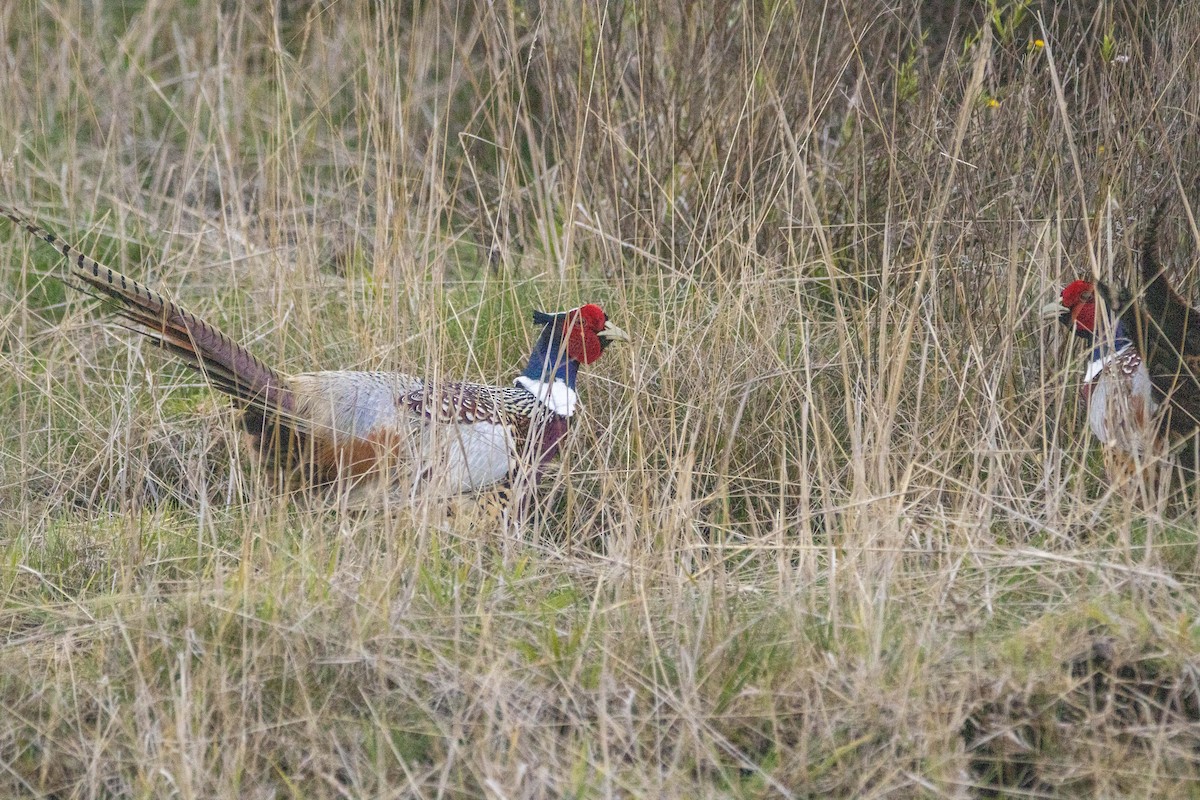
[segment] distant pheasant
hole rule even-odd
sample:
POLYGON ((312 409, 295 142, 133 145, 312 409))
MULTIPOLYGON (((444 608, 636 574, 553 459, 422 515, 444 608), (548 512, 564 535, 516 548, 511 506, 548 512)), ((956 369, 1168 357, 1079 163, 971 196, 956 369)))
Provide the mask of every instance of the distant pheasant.
POLYGON ((510 388, 462 382, 431 383, 409 374, 389 372, 326 371, 287 375, 271 367, 211 325, 143 285, 96 262, 11 209, 0 205, 0 213, 57 249, 73 263, 72 276, 92 291, 116 301, 116 313, 154 344, 175 354, 240 407, 251 450, 269 467, 310 487, 332 487, 365 500, 381 489, 397 499, 423 493, 449 494, 493 490, 503 507, 532 484, 557 453, 577 404, 575 386, 578 367, 595 362, 611 342, 630 340, 594 303, 554 315, 535 311, 532 320, 543 327, 524 371, 510 388))
POLYGON ((1157 415, 1158 403, 1153 395, 1151 381, 1142 359, 1120 320, 1098 328, 1096 294, 1092 283, 1076 279, 1063 289, 1060 300, 1043 307, 1043 316, 1057 318, 1075 334, 1093 346, 1084 376, 1082 391, 1087 407, 1089 425, 1103 446, 1105 469, 1110 482, 1122 489, 1136 492, 1135 476, 1140 475, 1147 486, 1153 485, 1162 452, 1161 421, 1157 415))
MULTIPOLYGON (((1196 471, 1199 452, 1195 436, 1200 430, 1200 313, 1174 290, 1158 260, 1159 233, 1169 199, 1162 199, 1155 208, 1142 235, 1139 269, 1141 288, 1136 297, 1126 288, 1115 293, 1102 283, 1097 288, 1107 307, 1116 311, 1111 343, 1101 340, 1095 348, 1085 379, 1085 393, 1090 389, 1089 420, 1096 436, 1106 443, 1106 461, 1126 462, 1120 471, 1129 472, 1129 461, 1158 462, 1147 455, 1170 453, 1173 461, 1189 471, 1196 471)), ((1079 335, 1092 342, 1095 329, 1095 293, 1091 284, 1077 280, 1063 290, 1061 304, 1053 304, 1053 313, 1079 335)), ((1050 314, 1051 305, 1042 310, 1050 314)))

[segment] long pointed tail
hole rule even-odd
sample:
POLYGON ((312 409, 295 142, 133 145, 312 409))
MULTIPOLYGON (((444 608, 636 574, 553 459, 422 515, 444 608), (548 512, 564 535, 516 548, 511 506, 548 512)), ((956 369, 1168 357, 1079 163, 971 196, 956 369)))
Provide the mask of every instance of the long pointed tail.
POLYGON ((160 347, 173 353, 194 369, 206 376, 215 388, 229 395, 247 411, 247 427, 254 433, 255 422, 261 429, 263 412, 274 417, 287 417, 293 409, 294 399, 285 380, 281 375, 216 328, 140 283, 95 261, 52 233, 38 226, 14 209, 0 203, 0 213, 36 237, 48 243, 70 260, 73 277, 95 292, 116 301, 115 313, 132 324, 132 328, 160 347))
POLYGON ((1164 197, 1157 204, 1143 234, 1140 264, 1145 308, 1157 330, 1152 332, 1166 341, 1173 349, 1173 353, 1183 359, 1190 361, 1200 358, 1200 314, 1172 286, 1160 264, 1158 255, 1159 245, 1159 232, 1164 215, 1169 203, 1169 197, 1164 197))
MULTIPOLYGON (((1173 287, 1160 263, 1159 252, 1159 231, 1170 199, 1168 195, 1157 203, 1142 236, 1140 267, 1142 283, 1140 314, 1133 308, 1138 333, 1139 349, 1158 397, 1169 399, 1168 425, 1173 432, 1189 436, 1200 427, 1200 314, 1173 287)), ((1191 461, 1191 452, 1180 452, 1185 461, 1191 461)))

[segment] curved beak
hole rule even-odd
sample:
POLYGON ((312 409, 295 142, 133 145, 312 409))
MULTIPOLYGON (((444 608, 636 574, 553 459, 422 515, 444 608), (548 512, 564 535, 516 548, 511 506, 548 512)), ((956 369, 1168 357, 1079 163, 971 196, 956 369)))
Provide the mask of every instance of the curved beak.
POLYGON ((1043 306, 1040 310, 1040 317, 1044 320, 1057 319, 1068 310, 1058 299, 1043 306))
POLYGON ((610 341, 616 341, 631 342, 629 335, 610 321, 605 324, 604 328, 597 332, 597 336, 604 338, 610 341))

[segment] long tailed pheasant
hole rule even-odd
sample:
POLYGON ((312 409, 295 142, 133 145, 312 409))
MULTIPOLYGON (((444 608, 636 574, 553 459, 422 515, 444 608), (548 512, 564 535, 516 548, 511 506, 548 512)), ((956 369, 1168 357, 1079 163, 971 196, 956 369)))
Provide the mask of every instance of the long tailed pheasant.
POLYGON ((1154 486, 1162 453, 1161 421, 1147 368, 1126 330, 1124 322, 1119 318, 1106 325, 1098 325, 1096 295, 1094 285, 1084 280, 1075 280, 1063 289, 1060 300, 1042 307, 1043 316, 1056 318, 1092 347, 1082 386, 1090 428, 1103 446, 1105 469, 1109 481, 1124 493, 1137 495, 1142 487, 1154 486))
POLYGON ((411 375, 393 372, 325 371, 288 375, 270 366, 210 324, 138 282, 104 266, 2 204, 0 212, 34 236, 48 242, 70 260, 72 277, 88 290, 115 302, 116 314, 153 343, 177 356, 238 406, 251 451, 270 468, 309 487, 332 487, 359 497, 381 489, 396 497, 498 490, 504 504, 529 487, 558 452, 577 404, 576 380, 579 367, 597 361, 610 343, 630 339, 597 305, 589 304, 562 313, 533 312, 533 321, 542 328, 525 369, 511 387, 462 382, 433 383, 411 375))

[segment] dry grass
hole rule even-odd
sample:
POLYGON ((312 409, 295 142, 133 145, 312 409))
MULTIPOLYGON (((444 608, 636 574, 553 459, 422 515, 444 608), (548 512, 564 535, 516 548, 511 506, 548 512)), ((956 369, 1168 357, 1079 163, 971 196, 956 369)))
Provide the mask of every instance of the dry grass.
POLYGON ((61 287, 62 260, 4 226, 0 244, 0 599, 0 795, 66 798, 1183 796, 1200 794, 1199 565, 1195 498, 1178 497, 1167 515, 1145 513, 1104 487, 1076 392, 1084 353, 1033 313, 1069 278, 1098 273, 1123 279, 1147 196, 1196 179, 1200 12, 1114 1, 1072 15, 1037 6, 952 4, 690 3, 413 3, 396 12, 349 0, 318 6, 283 1, 275 16, 228 2, 0 3, 0 195, 119 269, 158 285, 288 370, 374 366, 504 381, 528 352, 530 309, 599 301, 637 341, 590 368, 581 388, 586 412, 537 517, 520 539, 484 536, 421 511, 358 517, 271 496, 238 450, 233 414, 192 376, 98 317, 94 303, 61 287))

